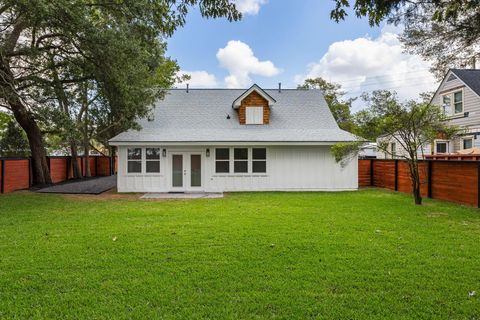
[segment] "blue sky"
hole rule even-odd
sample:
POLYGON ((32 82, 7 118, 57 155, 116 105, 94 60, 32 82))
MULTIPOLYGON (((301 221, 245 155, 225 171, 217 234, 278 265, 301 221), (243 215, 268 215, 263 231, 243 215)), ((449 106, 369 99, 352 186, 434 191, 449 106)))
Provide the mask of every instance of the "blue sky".
POLYGON ((404 54, 396 35, 402 30, 390 26, 370 27, 365 19, 359 19, 352 15, 345 21, 337 24, 329 18, 330 11, 334 5, 333 1, 313 0, 236 0, 240 9, 245 13, 243 19, 238 22, 229 22, 224 19, 206 19, 201 17, 197 9, 189 13, 186 26, 178 30, 168 42, 168 55, 177 60, 182 70, 192 75, 190 82, 191 87, 245 87, 254 82, 263 87, 276 87, 279 81, 285 87, 295 87, 307 77, 321 76, 331 81, 340 82, 353 96, 360 92, 383 88, 399 90, 405 98, 416 95, 420 89, 434 87, 435 82, 427 70, 429 65, 419 58, 404 54))

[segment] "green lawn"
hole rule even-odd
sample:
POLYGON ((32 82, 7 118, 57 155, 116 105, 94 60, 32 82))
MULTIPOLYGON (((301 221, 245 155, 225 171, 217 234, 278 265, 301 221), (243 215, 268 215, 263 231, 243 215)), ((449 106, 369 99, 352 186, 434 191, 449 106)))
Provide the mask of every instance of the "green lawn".
POLYGON ((55 195, 20 193, 0 196, 0 319, 53 319, 150 319, 154 318, 177 319, 246 319, 259 318, 300 319, 480 319, 480 210, 427 199, 424 206, 416 207, 409 196, 380 190, 364 190, 357 192, 333 193, 261 193, 229 194, 225 199, 162 201, 154 202, 125 199, 78 199, 55 195))

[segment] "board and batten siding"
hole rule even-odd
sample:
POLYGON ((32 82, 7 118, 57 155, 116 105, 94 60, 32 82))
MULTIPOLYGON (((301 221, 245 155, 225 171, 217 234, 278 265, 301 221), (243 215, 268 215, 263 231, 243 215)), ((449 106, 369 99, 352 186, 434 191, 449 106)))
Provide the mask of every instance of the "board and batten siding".
MULTIPOLYGON (((358 162, 356 157, 347 162, 344 166, 336 163, 330 151, 330 146, 267 146, 267 172, 259 174, 243 173, 215 174, 215 147, 209 146, 199 147, 193 146, 191 147, 163 147, 169 155, 173 152, 196 152, 202 154, 202 191, 209 192, 262 191, 329 191, 356 190, 358 186, 358 162), (210 148, 210 156, 206 157, 205 150, 210 148)), ((126 169, 127 163, 127 147, 122 145, 119 149, 118 192, 171 192, 171 169, 170 156, 161 157, 160 174, 128 174, 126 169)))

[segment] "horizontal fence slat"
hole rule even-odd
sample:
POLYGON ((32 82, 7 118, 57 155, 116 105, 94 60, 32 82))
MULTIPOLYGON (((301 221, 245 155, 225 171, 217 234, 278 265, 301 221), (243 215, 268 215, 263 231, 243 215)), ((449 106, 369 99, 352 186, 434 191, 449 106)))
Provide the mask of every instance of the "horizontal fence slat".
MULTIPOLYGON (((459 160, 458 157, 452 157, 448 160, 423 160, 419 161, 419 169, 421 189, 422 196, 478 207, 480 206, 480 161, 466 160, 459 160)), ((412 186, 409 167, 407 160, 381 159, 370 159, 368 160, 359 160, 358 178, 359 186, 363 187, 368 186, 380 187, 407 193, 412 192, 412 186)))
MULTIPOLYGON (((31 158, 27 157, 0 157, 0 193, 12 192, 18 190, 27 189, 32 186, 31 158)), ((73 177, 71 156, 48 156, 48 162, 53 183, 59 183, 70 179, 73 177)), ((108 176, 116 172, 110 172, 111 157, 105 156, 89 156, 89 160, 91 176, 108 176)), ((86 161, 83 156, 78 156, 79 165, 84 166, 86 161)))

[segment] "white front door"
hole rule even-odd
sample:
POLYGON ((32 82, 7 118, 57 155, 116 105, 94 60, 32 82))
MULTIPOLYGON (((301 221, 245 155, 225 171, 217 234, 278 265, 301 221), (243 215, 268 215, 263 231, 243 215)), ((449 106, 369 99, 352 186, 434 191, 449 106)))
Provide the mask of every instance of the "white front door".
POLYGON ((199 191, 202 191, 203 187, 203 174, 202 157, 201 153, 189 152, 172 152, 170 156, 170 167, 171 171, 170 176, 170 186, 172 192, 199 191))

